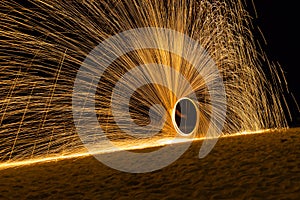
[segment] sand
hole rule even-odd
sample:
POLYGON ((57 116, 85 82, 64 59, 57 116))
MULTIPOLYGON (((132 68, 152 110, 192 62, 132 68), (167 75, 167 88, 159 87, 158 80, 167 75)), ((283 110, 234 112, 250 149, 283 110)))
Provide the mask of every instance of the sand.
POLYGON ((0 199, 102 199, 199 199, 300 199, 300 128, 264 134, 258 134, 221 138, 208 156, 203 159, 198 159, 198 153, 201 141, 195 142, 183 156, 171 165, 158 171, 142 174, 133 174, 121 172, 110 168, 102 164, 91 156, 64 160, 53 162, 47 162, 13 168, 5 169, 0 171, 0 199))

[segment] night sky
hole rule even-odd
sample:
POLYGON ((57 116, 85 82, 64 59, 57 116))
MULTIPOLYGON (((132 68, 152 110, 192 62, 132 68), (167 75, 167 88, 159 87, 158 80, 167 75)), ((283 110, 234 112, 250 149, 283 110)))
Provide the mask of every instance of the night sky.
MULTIPOLYGON (((294 1, 263 0, 245 0, 248 6, 246 8, 253 17, 253 26, 259 26, 262 31, 267 42, 267 46, 263 45, 263 49, 266 53, 270 61, 278 62, 282 67, 286 77, 290 91, 293 93, 299 105, 300 103, 300 87, 299 89, 300 78, 298 72, 300 56, 298 48, 300 43, 300 34, 298 33, 299 19, 300 10, 294 1), (252 5, 252 1, 254 1, 258 15, 256 19, 252 5)), ((287 100, 293 117, 293 120, 288 119, 289 125, 292 126, 300 126, 300 113, 291 95, 289 94, 285 94, 287 100)), ((258 33, 254 33, 255 37, 263 43, 262 39, 258 33)))
MULTIPOLYGON (((261 29, 267 42, 267 45, 263 47, 267 54, 269 60, 280 63, 285 73, 290 91, 293 93, 299 104, 300 104, 300 90, 299 86, 300 80, 299 73, 299 58, 300 60, 299 50, 300 36, 298 30, 300 24, 299 9, 295 2, 291 1, 263 0, 253 0, 255 4, 258 16, 258 18, 253 19, 253 24, 259 26, 261 29)), ((289 121, 290 126, 300 126, 300 113, 291 97, 287 94, 287 98, 293 117, 293 121, 289 121)), ((251 10, 251 0, 247 0, 249 3, 248 9, 253 17, 255 17, 254 13, 251 10)))

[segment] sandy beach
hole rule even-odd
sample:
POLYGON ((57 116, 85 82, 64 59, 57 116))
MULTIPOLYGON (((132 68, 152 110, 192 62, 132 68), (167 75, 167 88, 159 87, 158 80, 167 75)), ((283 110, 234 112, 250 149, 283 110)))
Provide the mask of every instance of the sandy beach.
POLYGON ((0 170, 0 199, 73 199, 163 199, 167 200, 178 199, 299 199, 300 195, 300 128, 294 128, 286 131, 276 131, 264 134, 255 134, 221 138, 208 156, 203 159, 198 159, 198 153, 201 141, 194 142, 187 152, 171 165, 155 172, 140 174, 132 174, 118 171, 105 166, 92 156, 40 163, 0 170))

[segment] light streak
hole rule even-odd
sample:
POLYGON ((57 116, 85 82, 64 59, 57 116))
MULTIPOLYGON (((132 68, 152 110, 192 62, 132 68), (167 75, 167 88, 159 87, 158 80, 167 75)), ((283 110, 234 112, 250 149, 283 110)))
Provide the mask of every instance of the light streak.
MULTIPOLYGON (((11 168, 20 167, 31 165, 46 163, 51 162, 57 162, 65 160, 83 158, 92 156, 92 154, 98 154, 113 153, 113 151, 106 151, 104 150, 100 152, 87 152, 83 149, 82 148, 81 152, 76 152, 71 154, 65 155, 59 155, 49 156, 33 159, 28 159, 20 161, 9 161, 2 163, 0 163, 0 170, 3 170, 11 168)), ((157 147, 161 147, 167 145, 174 144, 178 144, 190 141, 190 140, 195 141, 201 141, 208 138, 201 137, 203 138, 187 138, 177 139, 175 140, 171 138, 166 138, 158 140, 152 143, 146 143, 138 145, 128 144, 127 148, 126 146, 125 146, 120 149, 125 150, 138 150, 157 147)), ((286 129, 264 129, 266 130, 248 131, 243 131, 243 132, 226 135, 221 136, 221 138, 236 137, 241 137, 246 135, 263 134, 267 134, 276 131, 278 132, 286 129)))
MULTIPOLYGON (((12 163, 35 163, 88 155, 84 153, 72 154, 83 148, 73 122, 72 109, 72 90, 77 71, 83 61, 93 48, 108 37, 127 30, 143 27, 159 27, 171 29, 185 34, 201 44, 214 61, 222 76, 226 92, 227 114, 223 132, 226 136, 233 133, 248 134, 250 129, 254 133, 260 130, 286 127, 287 123, 284 114, 281 99, 285 102, 284 91, 286 82, 282 71, 266 58, 262 50, 258 50, 256 40, 251 31, 251 19, 241 0, 189 1, 173 0, 83 1, 31 0, 24 4, 14 0, 10 1, 1 1, 0 26, 1 41, 0 102, 0 165, 22 165, 12 163), (264 71, 269 71, 270 79, 268 79, 264 71)), ((146 49, 129 53, 118 59, 105 74, 99 81, 99 87, 95 98, 97 102, 96 111, 99 123, 113 142, 138 143, 127 135, 122 134, 114 122, 110 106, 112 89, 123 74, 138 65, 153 63, 157 63, 169 66, 182 74, 190 83, 198 97, 198 105, 201 114, 199 128, 195 137, 204 137, 209 121, 211 112, 210 97, 202 78, 197 75, 190 64, 179 56, 166 51, 146 49)), ((163 138, 171 138, 176 134, 171 118, 171 112, 177 100, 168 89, 150 83, 134 93, 131 104, 132 118, 137 124, 142 125, 149 123, 148 112, 150 106, 159 103, 167 110, 166 123, 155 140, 162 139, 160 145, 172 142, 163 138)), ((180 42, 154 41, 164 44, 172 45, 182 51, 186 50, 180 42)), ((177 82, 161 76, 169 83, 177 82)), ((195 60, 200 55, 193 55, 195 60)))

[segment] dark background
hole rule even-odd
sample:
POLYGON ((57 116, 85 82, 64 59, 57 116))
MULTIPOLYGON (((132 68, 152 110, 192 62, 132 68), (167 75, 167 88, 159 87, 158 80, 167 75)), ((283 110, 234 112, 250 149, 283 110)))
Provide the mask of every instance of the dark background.
MULTIPOLYGON (((300 41, 300 37, 298 29, 300 24, 299 14, 300 14, 299 8, 294 1, 261 0, 253 0, 257 11, 257 17, 255 17, 255 12, 254 12, 251 0, 246 0, 247 5, 247 9, 254 18, 253 22, 254 26, 259 26, 262 31, 267 42, 267 45, 263 47, 270 61, 279 62, 283 70, 287 80, 289 89, 296 99, 299 105, 300 103, 300 89, 299 87, 300 79, 298 71, 300 71, 298 62, 300 58, 298 49, 300 41)), ((300 113, 295 102, 290 94, 285 94, 287 100, 292 114, 293 118, 288 120, 290 126, 300 126, 300 113)), ((262 42, 261 38, 257 38, 262 42)), ((256 33, 257 37, 260 34, 256 33)))
MULTIPOLYGON (((254 35, 260 42, 270 61, 277 62, 281 65, 288 83, 290 93, 284 94, 288 103, 292 115, 292 119, 288 118, 288 122, 290 126, 296 126, 300 127, 300 112, 291 94, 292 93, 299 105, 300 103, 300 86, 299 88, 300 78, 297 71, 300 71, 298 62, 300 59, 300 55, 298 55, 298 49, 300 42, 300 35, 298 31, 298 27, 300 24, 300 16, 299 18, 300 11, 298 5, 293 1, 267 0, 244 0, 247 5, 246 10, 250 12, 250 14, 253 18, 253 25, 261 29, 267 42, 267 45, 263 45, 263 40, 260 33, 258 31, 254 31, 254 35), (257 12, 257 17, 255 14, 253 7, 253 1, 257 12)), ((289 113, 285 111, 287 115, 289 113)))

